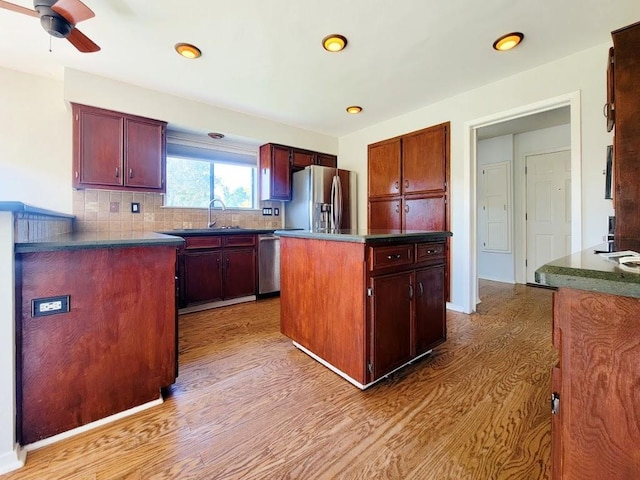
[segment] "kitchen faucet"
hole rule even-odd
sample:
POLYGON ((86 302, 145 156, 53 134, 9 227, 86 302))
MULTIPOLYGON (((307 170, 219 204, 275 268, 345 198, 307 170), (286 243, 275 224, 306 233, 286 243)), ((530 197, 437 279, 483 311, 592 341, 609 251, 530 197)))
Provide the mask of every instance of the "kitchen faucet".
POLYGON ((214 198, 210 201, 208 209, 208 228, 209 228, 213 227, 216 223, 217 219, 212 221, 211 216, 213 206, 217 200, 217 202, 219 202, 223 211, 225 210, 225 205, 223 201, 218 198, 214 198))

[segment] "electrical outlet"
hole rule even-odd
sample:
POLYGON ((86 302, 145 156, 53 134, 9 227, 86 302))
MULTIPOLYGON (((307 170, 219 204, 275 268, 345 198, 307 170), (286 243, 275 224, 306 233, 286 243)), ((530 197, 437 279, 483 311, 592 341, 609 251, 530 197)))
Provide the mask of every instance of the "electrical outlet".
POLYGON ((64 296, 52 297, 35 299, 32 300, 32 317, 37 317, 69 312, 70 310, 70 295, 64 296))
POLYGON ((140 203, 136 202, 132 202, 134 203, 131 203, 131 213, 140 213, 140 203))
POLYGON ((266 207, 262 209, 262 212, 263 216, 268 216, 272 215, 272 208, 270 207, 266 207))

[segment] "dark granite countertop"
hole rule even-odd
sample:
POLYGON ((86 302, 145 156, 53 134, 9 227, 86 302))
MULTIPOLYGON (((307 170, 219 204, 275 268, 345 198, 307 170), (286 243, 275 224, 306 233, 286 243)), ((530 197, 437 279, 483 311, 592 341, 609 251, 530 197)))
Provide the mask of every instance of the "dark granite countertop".
POLYGON ((362 230, 354 229, 352 230, 341 230, 333 232, 315 232, 307 230, 276 230, 274 234, 284 237, 337 241, 357 243, 388 243, 404 241, 417 242, 442 241, 453 234, 447 231, 418 231, 396 230, 362 230))
POLYGON ((554 287, 564 287, 630 297, 640 298, 640 268, 622 265, 610 260, 603 258, 593 251, 603 251, 602 247, 593 247, 572 255, 555 260, 539 268, 535 274, 536 280, 543 284, 554 287))
POLYGON ((49 237, 27 242, 20 242, 15 244, 15 253, 22 253, 83 249, 136 247, 141 246, 153 246, 174 245, 178 247, 184 243, 184 238, 151 232, 123 232, 119 233, 83 232, 74 232, 66 234, 49 237))
POLYGON ((162 231, 156 232, 161 234, 178 236, 182 237, 195 236, 222 235, 247 234, 266 234, 273 233, 276 229, 266 229, 240 228, 229 228, 214 227, 210 228, 199 228, 177 229, 166 231, 162 231))
POLYGON ((7 211, 17 213, 21 213, 39 215, 44 215, 53 217, 68 218, 72 219, 76 217, 75 216, 45 209, 28 205, 21 202, 13 201, 0 201, 0 211, 7 211))

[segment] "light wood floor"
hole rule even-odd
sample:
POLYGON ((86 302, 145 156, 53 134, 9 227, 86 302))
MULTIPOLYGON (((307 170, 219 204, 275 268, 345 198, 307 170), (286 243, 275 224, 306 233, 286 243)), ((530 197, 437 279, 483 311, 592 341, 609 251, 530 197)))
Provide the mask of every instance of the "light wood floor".
POLYGON ((255 479, 517 479, 529 480, 549 478, 550 466, 550 368, 557 357, 551 345, 551 291, 482 281, 479 313, 470 316, 448 312, 448 341, 427 358, 364 392, 360 391, 301 352, 279 333, 279 299, 272 299, 181 316, 180 321, 180 375, 165 403, 148 411, 28 454, 26 467, 0 479, 255 479))

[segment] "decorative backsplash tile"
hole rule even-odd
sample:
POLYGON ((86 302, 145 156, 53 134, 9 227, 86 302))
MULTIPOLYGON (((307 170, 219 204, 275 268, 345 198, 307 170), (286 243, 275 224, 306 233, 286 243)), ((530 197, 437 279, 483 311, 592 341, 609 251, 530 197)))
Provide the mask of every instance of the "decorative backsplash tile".
MULTIPOLYGON (((76 217, 75 231, 127 232, 132 231, 166 231, 185 228, 206 228, 208 221, 208 209, 163 207, 164 195, 159 193, 142 193, 86 189, 88 190, 73 190, 73 213, 76 217), (139 203, 139 213, 132 213, 132 203, 139 203)), ((270 229, 283 228, 283 216, 263 216, 261 210, 253 210, 227 209, 223 211, 217 208, 212 211, 212 217, 219 226, 230 225, 248 228, 263 228, 270 229)), ((278 207, 283 210, 281 202, 261 202, 260 207, 278 207)))

